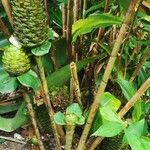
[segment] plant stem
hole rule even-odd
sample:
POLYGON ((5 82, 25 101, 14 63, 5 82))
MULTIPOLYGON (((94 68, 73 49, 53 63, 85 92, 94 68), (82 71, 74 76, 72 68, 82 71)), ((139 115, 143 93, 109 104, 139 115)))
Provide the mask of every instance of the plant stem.
POLYGON ((73 91, 75 92, 75 96, 81 108, 82 108, 81 96, 79 84, 77 73, 77 71, 76 64, 73 62, 70 63, 71 79, 72 77, 73 91))
MULTIPOLYGON (((99 43, 102 38, 104 34, 104 30, 105 32, 104 28, 99 28, 97 39, 97 43, 98 41, 99 43)), ((104 13, 106 13, 108 9, 109 4, 109 0, 105 0, 104 13)))
POLYGON ((67 9, 66 4, 63 3, 62 6, 62 17, 63 31, 63 37, 66 38, 67 22, 67 9))
POLYGON ((9 21, 11 25, 12 26, 13 26, 13 22, 12 13, 9 3, 9 1, 7 0, 2 0, 2 4, 8 17, 9 21))
POLYGON ((87 7, 87 0, 84 0, 83 3, 83 18, 85 18, 85 14, 87 7))
POLYGON ((105 89, 110 76, 112 70, 116 59, 117 57, 118 51, 119 51, 123 41, 129 28, 130 28, 130 24, 134 16, 135 12, 135 8, 137 1, 138 0, 132 0, 129 7, 125 17, 121 29, 120 27, 120 31, 115 43, 110 57, 105 71, 99 88, 98 87, 98 91, 95 97, 95 99, 91 107, 91 109, 86 123, 81 137, 78 145, 77 150, 84 150, 85 143, 89 132, 94 118, 97 111, 97 109, 99 106, 100 98, 103 93, 105 89))
POLYGON ((133 72, 133 73, 129 81, 130 82, 132 82, 135 78, 137 75, 139 71, 140 70, 147 59, 150 58, 150 48, 147 48, 147 50, 140 62, 138 63, 134 71, 133 72))
POLYGON ((0 17, 0 29, 3 33, 5 37, 9 40, 9 39, 11 35, 11 33, 10 33, 5 25, 1 19, 0 17))
POLYGON ((35 115, 31 102, 31 100, 28 94, 26 93, 24 93, 24 99, 27 105, 28 113, 29 111, 30 118, 32 122, 32 124, 34 128, 36 136, 38 140, 38 145, 39 143, 40 150, 45 150, 43 143, 41 139, 40 133, 38 127, 36 120, 35 115))
POLYGON ((79 6, 80 0, 74 0, 74 22, 76 22, 79 18, 79 6))
POLYGON ((66 125, 66 139, 65 150, 71 150, 73 138, 73 136, 75 129, 75 125, 66 125))
POLYGON ((56 124, 55 124, 53 116, 54 116, 54 111, 52 105, 50 101, 48 88, 47 84, 44 70, 42 62, 41 57, 36 57, 35 56, 36 60, 39 70, 40 77, 41 79, 41 83, 43 88, 45 99, 45 104, 47 108, 50 118, 52 128, 54 136, 54 137, 56 144, 56 148, 59 150, 61 150, 61 146, 59 138, 59 134, 58 133, 56 124))
POLYGON ((44 5, 47 19, 47 24, 49 25, 50 24, 49 11, 49 4, 48 0, 44 0, 44 5))
POLYGON ((73 60, 74 54, 72 47, 71 40, 72 42, 72 31, 73 17, 73 3, 74 5, 73 0, 68 0, 68 4, 67 19, 67 35, 66 36, 68 48, 68 61, 71 62, 73 60))
POLYGON ((102 137, 97 137, 92 144, 89 149, 90 150, 95 150, 96 148, 101 142, 104 138, 102 137))

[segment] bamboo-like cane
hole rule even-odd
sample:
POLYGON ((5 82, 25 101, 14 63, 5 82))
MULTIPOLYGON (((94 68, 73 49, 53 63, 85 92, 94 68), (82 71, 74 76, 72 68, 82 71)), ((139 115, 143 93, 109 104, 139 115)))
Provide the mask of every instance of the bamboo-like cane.
POLYGON ((149 47, 141 60, 137 65, 134 71, 133 70, 133 74, 132 74, 130 79, 129 82, 132 82, 134 80, 138 73, 141 68, 147 59, 150 58, 150 49, 149 47))
POLYGON ((0 29, 3 33, 6 38, 9 39, 11 35, 11 34, 1 19, 0 17, 0 29))
POLYGON ((79 18, 79 8, 80 0, 74 0, 74 22, 76 22, 79 18))
POLYGON ((72 0, 68 0, 68 4, 67 17, 67 31, 66 36, 68 48, 68 60, 69 62, 73 60, 74 54, 72 47, 71 40, 72 42, 72 31, 73 17, 73 7, 74 1, 72 0))
POLYGON ((62 9, 61 7, 62 11, 62 17, 63 31, 63 37, 66 38, 67 24, 67 9, 66 4, 62 4, 62 9))
POLYGON ((87 0, 84 0, 83 3, 83 18, 85 18, 85 14, 87 7, 87 0))
POLYGON ((1 0, 2 2, 2 4, 8 17, 9 21, 11 25, 12 27, 13 25, 13 20, 11 8, 9 4, 9 0, 1 0))
POLYGON ((61 144, 59 138, 60 138, 58 133, 57 126, 54 121, 54 111, 52 105, 50 101, 48 88, 47 84, 44 70, 42 62, 41 57, 35 57, 39 70, 40 77, 41 79, 41 83, 43 88, 45 99, 45 104, 47 108, 51 123, 51 124, 53 131, 54 137, 56 144, 56 146, 57 150, 61 150, 61 144))
POLYGON ((65 150, 71 150, 73 138, 73 136, 75 129, 75 125, 66 125, 66 139, 65 150))
POLYGON ((99 99, 103 93, 105 89, 110 76, 112 70, 119 50, 125 37, 127 32, 130 27, 130 25, 135 13, 136 3, 137 5, 137 0, 132 0, 130 3, 129 7, 123 22, 122 27, 121 25, 120 31, 113 48, 110 59, 109 60, 105 71, 103 76, 102 81, 99 88, 98 87, 98 91, 95 97, 95 99, 91 107, 91 109, 86 123, 81 137, 78 145, 77 150, 84 150, 85 148, 85 143, 88 135, 94 118, 98 108, 100 99, 99 99))
MULTIPOLYGON (((104 34, 104 28, 99 28, 97 39, 97 42, 99 42, 102 38, 104 34)), ((108 9, 109 4, 109 0, 105 0, 104 13, 106 13, 108 9)))
POLYGON ((38 127, 36 120, 35 115, 32 104, 31 103, 29 95, 26 93, 24 93, 24 99, 27 105, 28 113, 29 111, 30 118, 32 122, 32 124, 34 128, 36 136, 38 140, 38 145, 39 143, 40 150, 45 150, 43 143, 41 139, 40 133, 38 127))
POLYGON ((80 90, 79 83, 77 75, 77 71, 76 64, 73 62, 71 62, 70 65, 71 76, 72 80, 73 88, 75 95, 76 98, 81 108, 82 108, 81 95, 80 90))

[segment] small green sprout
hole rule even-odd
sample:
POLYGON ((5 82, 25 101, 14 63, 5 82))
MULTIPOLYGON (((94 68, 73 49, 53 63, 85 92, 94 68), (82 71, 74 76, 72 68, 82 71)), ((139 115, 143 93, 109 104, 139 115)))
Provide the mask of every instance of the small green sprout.
POLYGON ((54 116, 54 120, 56 124, 60 125, 64 125, 66 126, 65 130, 66 128, 66 141, 65 150, 71 150, 72 144, 73 136, 75 129, 76 125, 83 125, 85 123, 85 119, 83 115, 82 117, 82 111, 78 103, 74 103, 72 104, 68 107, 67 108, 65 114, 64 114, 61 112, 57 112, 54 116))

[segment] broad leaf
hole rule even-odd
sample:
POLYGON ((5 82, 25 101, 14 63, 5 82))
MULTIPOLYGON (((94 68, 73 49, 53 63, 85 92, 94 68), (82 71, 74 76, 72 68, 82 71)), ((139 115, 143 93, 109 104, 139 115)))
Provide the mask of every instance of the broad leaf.
POLYGON ((86 10, 84 15, 86 16, 87 14, 100 9, 100 8, 104 7, 105 2, 104 1, 100 1, 102 2, 99 2, 99 4, 97 4, 93 6, 92 6, 88 9, 86 10))
POLYGON ((150 148, 150 138, 146 137, 141 137, 140 140, 142 144, 143 149, 145 150, 149 150, 150 148))
POLYGON ((128 128, 127 130, 126 128, 126 132, 131 134, 132 135, 136 135, 134 136, 140 137, 147 133, 147 130, 145 124, 145 120, 143 119, 139 121, 130 125, 128 128))
POLYGON ((22 102, 15 102, 17 103, 7 105, 5 106, 0 106, 0 114, 8 113, 16 110, 20 107, 21 103, 22 102))
POLYGON ((141 101, 137 101, 134 106, 134 110, 132 112, 132 118, 133 122, 135 122, 139 121, 143 113, 142 110, 142 102, 141 101))
POLYGON ((72 29, 72 41, 75 42, 78 36, 82 34, 85 34, 90 32, 94 29, 100 27, 106 27, 114 25, 118 25, 121 24, 122 21, 120 17, 114 16, 113 16, 110 14, 95 14, 90 16, 85 19, 81 19, 74 23, 72 29))
POLYGON ((82 116, 81 115, 78 121, 76 121, 77 126, 78 125, 83 125, 85 122, 85 118, 82 116))
POLYGON ((28 72, 22 75, 17 77, 17 78, 22 85, 33 88, 34 91, 37 91, 39 87, 40 83, 40 81, 37 75, 34 71, 30 70, 28 72))
MULTIPOLYGON (((108 108, 112 109, 113 112, 116 112, 119 108, 121 104, 120 100, 118 99, 113 95, 108 92, 104 92, 100 98, 100 107, 110 107, 108 108)), ((99 108, 94 118, 94 120, 92 124, 91 130, 90 132, 92 133, 96 131, 102 124, 103 120, 100 112, 100 110, 99 108)))
POLYGON ((137 150, 137 148, 140 150, 149 150, 150 148, 150 138, 146 137, 142 136, 144 137, 139 137, 129 132, 125 132, 125 137, 126 137, 128 142, 131 147, 132 150, 137 150))
POLYGON ((125 132, 125 136, 127 139, 128 143, 131 147, 132 150, 137 150, 137 148, 140 150, 144 150, 146 149, 143 149, 142 143, 140 142, 140 138, 135 135, 131 135, 133 134, 129 132, 125 132))
POLYGON ((4 118, 0 116, 0 130, 7 132, 11 132, 17 129, 26 123, 27 123, 29 118, 28 119, 28 114, 27 116, 24 112, 26 108, 25 105, 24 101, 21 106, 19 108, 14 118, 4 118))
MULTIPOLYGON (((51 89, 51 88, 56 86, 57 87, 65 85, 70 78, 71 78, 70 67, 71 66, 67 65, 66 66, 51 74, 47 77, 48 88, 51 89)), ((77 70, 78 72, 89 63, 93 62, 93 61, 98 59, 101 60, 107 56, 105 55, 100 55, 102 56, 98 56, 85 59, 80 61, 76 63, 77 67, 77 70)))
POLYGON ((124 124, 117 122, 116 122, 110 121, 112 122, 107 122, 105 123, 101 126, 100 127, 96 132, 91 135, 93 136, 97 136, 108 137, 112 137, 118 134, 125 128, 124 124))
POLYGON ((54 120, 56 124, 61 125, 66 125, 65 121, 65 117, 63 113, 59 112, 57 112, 54 116, 54 120))
POLYGON ((129 99, 135 94, 135 90, 133 84, 128 82, 127 80, 123 79, 123 78, 119 73, 118 76, 117 82, 121 88, 124 95, 127 100, 131 100, 129 99))
POLYGON ((122 0, 117 0, 119 4, 120 10, 122 15, 126 15, 125 14, 128 8, 130 1, 131 0, 124 0, 126 1, 122 0))
POLYGON ((71 104, 68 108, 67 106, 66 113, 67 114, 74 114, 80 118, 82 115, 82 111, 78 103, 75 103, 71 104))
POLYGON ((15 91, 16 87, 17 89, 18 83, 16 77, 10 77, 8 73, 3 70, 0 70, 0 93, 4 94, 5 93, 10 93, 14 91, 15 91))
POLYGON ((41 56, 47 54, 49 51, 51 46, 51 42, 47 41, 45 43, 37 47, 32 48, 31 52, 35 55, 37 56, 41 56))
POLYGON ((117 111, 119 108, 121 104, 120 100, 118 99, 113 95, 108 92, 106 92, 103 94, 102 95, 100 98, 100 106, 102 107, 106 107, 104 106, 110 107, 113 111, 117 111))
POLYGON ((102 107, 101 109, 100 107, 100 112, 102 116, 105 120, 115 122, 124 123, 118 115, 118 114, 114 112, 108 107, 102 107))

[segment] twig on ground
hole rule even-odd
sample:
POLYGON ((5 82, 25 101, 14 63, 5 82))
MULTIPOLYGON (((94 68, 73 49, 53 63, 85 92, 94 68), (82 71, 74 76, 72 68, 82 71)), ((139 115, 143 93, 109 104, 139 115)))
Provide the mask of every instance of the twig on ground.
POLYGON ((0 136, 0 139, 2 139, 13 142, 21 144, 25 144, 23 145, 28 144, 26 142, 18 140, 14 138, 10 137, 0 136))

